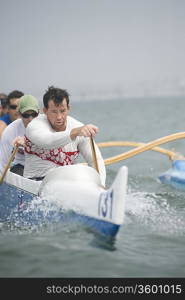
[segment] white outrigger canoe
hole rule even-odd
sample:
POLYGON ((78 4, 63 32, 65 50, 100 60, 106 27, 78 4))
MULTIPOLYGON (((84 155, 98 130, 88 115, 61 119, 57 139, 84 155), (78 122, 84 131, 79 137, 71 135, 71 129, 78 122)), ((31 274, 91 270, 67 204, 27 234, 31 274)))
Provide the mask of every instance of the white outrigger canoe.
POLYGON ((28 179, 8 171, 4 180, 0 187, 0 222, 17 222, 24 225, 37 224, 48 222, 58 222, 73 221, 84 224, 96 232, 109 236, 114 237, 123 223, 124 217, 124 210, 127 185, 127 167, 122 165, 109 189, 104 189, 101 185, 100 178, 98 172, 94 169, 85 165, 79 164, 66 166, 59 167, 49 172, 42 182, 28 179))

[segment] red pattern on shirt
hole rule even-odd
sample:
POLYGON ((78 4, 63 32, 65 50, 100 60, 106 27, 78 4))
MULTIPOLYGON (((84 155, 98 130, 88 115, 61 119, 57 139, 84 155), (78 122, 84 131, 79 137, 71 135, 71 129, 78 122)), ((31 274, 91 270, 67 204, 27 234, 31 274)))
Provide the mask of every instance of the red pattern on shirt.
POLYGON ((29 154, 35 155, 41 158, 41 159, 50 161, 58 165, 62 166, 66 165, 70 165, 74 163, 79 154, 79 151, 69 152, 64 152, 60 146, 58 149, 52 149, 48 150, 43 148, 40 148, 32 143, 26 136, 25 139, 25 152, 29 154))

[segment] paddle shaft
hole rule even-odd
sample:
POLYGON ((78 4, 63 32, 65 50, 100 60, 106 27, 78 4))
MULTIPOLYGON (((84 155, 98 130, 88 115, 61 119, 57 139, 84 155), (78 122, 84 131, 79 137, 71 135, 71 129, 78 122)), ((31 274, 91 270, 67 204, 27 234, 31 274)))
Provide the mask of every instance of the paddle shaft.
POLYGON ((5 177, 8 170, 12 162, 13 161, 18 150, 18 146, 17 146, 15 147, 14 147, 13 151, 9 160, 6 166, 0 179, 0 184, 3 182, 4 178, 5 177))
POLYGON ((184 138, 185 138, 185 132, 181 132, 160 138, 145 144, 138 147, 134 149, 128 151, 116 156, 108 158, 109 159, 104 160, 105 164, 107 165, 121 161, 136 155, 143 152, 151 149, 161 144, 162 144, 179 139, 184 138))
POLYGON ((91 135, 90 140, 91 147, 92 153, 92 154, 94 166, 97 172, 99 173, 99 169, 97 159, 95 147, 94 141, 91 135))

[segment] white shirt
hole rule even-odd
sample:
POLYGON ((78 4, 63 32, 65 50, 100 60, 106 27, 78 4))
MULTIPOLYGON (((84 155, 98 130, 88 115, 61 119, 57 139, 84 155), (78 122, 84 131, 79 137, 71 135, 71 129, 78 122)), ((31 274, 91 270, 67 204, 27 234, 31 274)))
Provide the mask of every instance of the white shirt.
MULTIPOLYGON (((25 127, 23 122, 22 119, 18 119, 14 121, 5 128, 2 134, 0 141, 0 170, 1 174, 3 172, 5 167, 7 164, 12 152, 13 148, 12 141, 18 136, 24 136, 25 134, 25 127)), ((24 157, 24 151, 18 150, 18 151, 13 162, 15 164, 20 164, 24 165, 25 158, 24 157)))
MULTIPOLYGON (((67 125, 65 131, 56 132, 49 123, 45 114, 41 114, 36 118, 31 121, 28 125, 26 129, 26 137, 25 160, 24 177, 30 178, 35 177, 41 177, 46 175, 48 171, 59 166, 64 165, 70 164, 74 164, 79 152, 81 154, 89 166, 93 166, 92 150, 91 149, 89 138, 81 136, 77 136, 75 140, 71 140, 70 135, 71 130, 74 128, 83 126, 84 124, 73 118, 69 116, 67 118, 67 125)), ((95 146, 102 185, 105 185, 106 175, 104 161, 99 149, 96 144, 95 146)))

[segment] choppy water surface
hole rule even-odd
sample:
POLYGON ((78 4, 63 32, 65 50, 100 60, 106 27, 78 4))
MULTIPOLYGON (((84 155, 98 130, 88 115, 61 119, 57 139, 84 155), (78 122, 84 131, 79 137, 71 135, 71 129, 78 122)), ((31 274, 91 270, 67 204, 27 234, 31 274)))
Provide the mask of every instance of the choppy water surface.
MULTIPOLYGON (((171 165, 170 160, 162 154, 149 151, 118 163, 107 166, 107 187, 112 183, 120 166, 124 164, 128 166, 129 174, 124 223, 114 241, 108 241, 103 239, 81 226, 69 225, 42 225, 29 227, 18 224, 0 224, 0 277, 185 277, 185 193, 160 184, 157 180, 158 175, 168 169, 171 165)), ((100 131, 96 139, 96 142, 125 140, 129 141, 146 142, 180 131, 184 131, 184 120, 185 100, 180 98, 167 99, 133 99, 85 102, 72 102, 71 114, 85 123, 93 123, 99 125, 100 131)), ((118 147, 101 149, 105 158, 127 151, 129 148, 118 147)), ((185 153, 185 140, 179 140, 162 146, 170 149, 175 148, 178 152, 185 153)))

